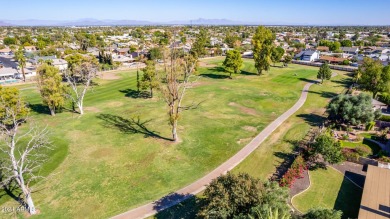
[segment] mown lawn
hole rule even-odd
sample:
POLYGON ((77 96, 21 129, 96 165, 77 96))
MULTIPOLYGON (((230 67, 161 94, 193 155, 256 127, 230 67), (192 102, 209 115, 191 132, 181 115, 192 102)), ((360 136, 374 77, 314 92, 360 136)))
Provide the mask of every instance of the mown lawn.
POLYGON ((334 77, 329 81, 326 81, 321 85, 316 84, 311 86, 306 102, 297 112, 283 123, 279 128, 274 131, 272 135, 261 144, 252 154, 233 170, 233 172, 246 172, 254 176, 265 180, 271 177, 272 175, 281 164, 291 157, 291 153, 295 142, 303 139, 311 127, 317 127, 321 125, 325 118, 324 117, 325 108, 331 99, 331 98, 344 91, 351 78, 344 72, 340 72, 334 71, 338 73, 338 76, 334 77))
POLYGON ((362 194, 362 189, 358 187, 348 180, 342 174, 331 168, 325 169, 319 169, 309 172, 311 180, 311 185, 309 189, 295 197, 292 201, 293 205, 301 212, 306 212, 310 209, 320 207, 341 210, 343 211, 343 218, 357 218, 362 194))
MULTIPOLYGON (((291 65, 287 68, 274 68, 260 77, 254 74, 253 62, 246 59, 243 74, 235 75, 233 80, 226 78, 227 74, 220 70, 221 61, 206 60, 211 66, 199 67, 199 74, 203 77, 187 93, 185 104, 204 101, 198 109, 184 112, 179 122, 179 136, 182 142, 175 144, 163 138, 170 138, 170 129, 167 119, 166 107, 161 99, 157 96, 152 99, 137 98, 133 95, 136 88, 136 72, 124 72, 119 74, 120 79, 112 80, 97 80, 98 85, 86 96, 85 105, 86 114, 81 117, 66 110, 53 117, 49 116, 47 110, 41 103, 38 92, 35 88, 22 90, 24 96, 33 109, 32 118, 37 124, 48 126, 52 133, 53 138, 60 138, 65 144, 54 141, 54 146, 66 148, 66 159, 53 158, 52 172, 46 180, 34 186, 35 191, 33 195, 36 205, 41 211, 40 218, 106 218, 159 198, 188 184, 203 176, 233 155, 254 137, 259 131, 296 102, 305 83, 316 76, 317 69, 303 66, 291 65), (133 130, 141 123, 147 129, 141 130, 133 130), (157 138, 151 136, 162 136, 157 138)), ((3 196, 0 201, 6 199, 5 205, 18 205, 15 201, 3 196)))
POLYGON ((341 146, 344 148, 351 148, 351 149, 355 148, 359 146, 362 146, 368 149, 369 152, 370 150, 370 154, 368 155, 376 155, 381 149, 377 144, 366 139, 361 140, 363 141, 355 142, 345 141, 341 141, 341 146))
MULTIPOLYGON (((327 81, 322 85, 312 85, 307 100, 302 108, 287 120, 267 139, 247 158, 232 171, 235 173, 246 172, 256 177, 266 180, 270 178, 280 164, 290 157, 294 142, 300 140, 304 137, 311 127, 317 126, 322 124, 325 107, 332 97, 337 95, 345 89, 350 81, 350 77, 344 72, 337 72, 338 76, 334 77, 331 81, 327 81)), ((191 218, 195 216, 197 207, 196 202, 196 197, 189 200, 164 211, 156 215, 155 218, 191 218)), ((294 74, 286 74, 273 80, 279 81, 290 77, 294 77, 294 74)), ((306 68, 316 72, 319 68, 306 68)), ((301 73, 297 71, 298 78, 301 73)), ((306 83, 306 79, 302 86, 306 83)))

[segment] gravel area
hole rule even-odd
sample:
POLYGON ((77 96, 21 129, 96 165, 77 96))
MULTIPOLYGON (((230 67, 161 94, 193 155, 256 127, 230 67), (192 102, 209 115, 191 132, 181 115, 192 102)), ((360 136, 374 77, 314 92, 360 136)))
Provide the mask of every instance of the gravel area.
POLYGON ((294 197, 293 196, 300 193, 309 187, 310 183, 308 172, 306 169, 303 174, 304 177, 296 180, 292 186, 289 191, 290 197, 294 197))

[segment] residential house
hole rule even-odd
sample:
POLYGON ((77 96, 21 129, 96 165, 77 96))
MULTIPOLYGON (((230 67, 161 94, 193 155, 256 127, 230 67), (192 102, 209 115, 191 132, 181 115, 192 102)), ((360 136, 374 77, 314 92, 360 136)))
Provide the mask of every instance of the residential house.
MULTIPOLYGON (((26 78, 30 78, 31 77, 36 76, 36 71, 32 69, 28 68, 24 68, 24 73, 26 78)), ((15 75, 15 79, 23 79, 23 73, 21 69, 19 69, 21 68, 17 69, 17 73, 15 75)))
POLYGON ((67 69, 68 67, 68 62, 66 60, 62 59, 52 59, 52 63, 51 64, 56 67, 61 71, 63 71, 67 69))
POLYGON ((124 56, 128 54, 130 50, 129 48, 118 48, 114 50, 114 54, 115 52, 119 57, 119 55, 124 56))
POLYGON ((113 55, 112 57, 114 62, 127 63, 133 62, 135 59, 132 57, 130 57, 122 55, 113 55))
POLYGON ((381 168, 380 162, 378 166, 367 165, 367 170, 367 174, 366 174, 361 202, 359 208, 359 212, 358 219, 388 219, 390 216, 389 214, 390 210, 389 202, 390 192, 390 170, 385 168, 381 168))
POLYGON ((17 74, 18 74, 18 73, 17 69, 13 68, 9 68, 4 67, 0 68, 0 80, 2 81, 6 80, 15 79, 17 74))
POLYGON ((27 52, 33 52, 37 50, 35 46, 24 46, 24 51, 27 52))
POLYGON ((344 53, 355 55, 357 55, 359 52, 359 48, 357 47, 342 47, 340 48, 343 52, 344 53))
POLYGON ((320 59, 321 62, 327 62, 331 64, 340 64, 344 62, 344 61, 349 59, 344 58, 335 57, 331 56, 321 56, 320 59))
POLYGON ((295 59, 297 59, 299 60, 312 62, 318 60, 319 58, 319 52, 315 50, 303 50, 305 51, 301 51, 299 54, 295 55, 295 59))
POLYGON ((12 50, 8 48, 5 48, 0 50, 0 55, 10 55, 12 51, 12 50))

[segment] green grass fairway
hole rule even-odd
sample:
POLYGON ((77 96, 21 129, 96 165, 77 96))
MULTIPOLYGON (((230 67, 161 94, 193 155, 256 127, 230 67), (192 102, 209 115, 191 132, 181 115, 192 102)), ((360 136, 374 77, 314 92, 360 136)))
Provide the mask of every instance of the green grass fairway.
POLYGON ((323 85, 311 85, 308 97, 303 107, 287 120, 280 127, 274 131, 272 135, 261 144, 259 148, 255 150, 252 154, 233 170, 233 172, 246 172, 256 177, 266 180, 275 172, 277 167, 283 162, 291 156, 293 146, 293 142, 301 140, 307 133, 311 127, 317 127, 322 124, 325 108, 330 99, 344 90, 351 79, 344 72, 340 72, 334 71, 339 74, 330 81, 326 81, 323 85))
POLYGON ((344 211, 343 218, 357 218, 359 209, 362 192, 362 189, 358 187, 348 180, 349 179, 344 178, 342 174, 331 168, 326 169, 328 170, 320 169, 309 172, 311 179, 311 187, 306 191, 300 194, 293 199, 292 202, 297 209, 302 212, 307 212, 311 208, 315 208, 320 207, 340 210, 344 211))
MULTIPOLYGON (((98 84, 87 96, 84 104, 86 114, 81 117, 65 110, 54 117, 49 116, 46 108, 42 106, 38 91, 30 88, 22 91, 23 95, 33 108, 32 117, 35 122, 42 125, 48 125, 54 138, 59 138, 67 143, 66 158, 56 160, 58 165, 52 165, 53 170, 48 179, 34 186, 33 197, 37 207, 41 210, 40 218, 105 218, 118 214, 156 199, 187 185, 203 176, 236 153, 268 124, 293 105, 298 99, 302 89, 309 79, 315 79, 318 68, 295 65, 291 65, 287 68, 274 67, 262 76, 256 76, 252 60, 245 60, 243 74, 235 75, 233 80, 227 78, 228 74, 221 71, 221 59, 210 59, 205 66, 199 68, 199 73, 202 77, 187 93, 184 104, 205 101, 197 110, 183 112, 178 129, 181 142, 175 144, 162 138, 171 138, 164 101, 157 96, 152 99, 134 98, 136 87, 136 72, 127 72, 119 73, 120 78, 113 80, 97 80, 98 84), (141 122, 147 129, 133 131, 141 122), (162 136, 157 139, 151 136, 162 136)), ((17 205, 15 201, 3 196, 0 200, 7 201, 4 205, 17 205)), ((338 83, 331 83, 320 87, 329 90, 338 83)), ((317 107, 317 101, 313 93, 312 100, 317 107)), ((273 149, 263 147, 272 155, 273 149)), ((273 167, 272 161, 266 168, 273 167)))

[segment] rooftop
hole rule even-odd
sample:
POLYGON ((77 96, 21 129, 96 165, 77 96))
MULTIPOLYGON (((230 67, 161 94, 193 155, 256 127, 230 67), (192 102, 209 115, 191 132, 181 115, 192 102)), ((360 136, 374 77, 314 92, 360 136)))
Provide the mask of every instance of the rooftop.
POLYGON ((386 219, 390 218, 390 169, 381 168, 374 166, 369 165, 368 168, 364 188, 362 199, 360 207, 358 219, 386 219))

